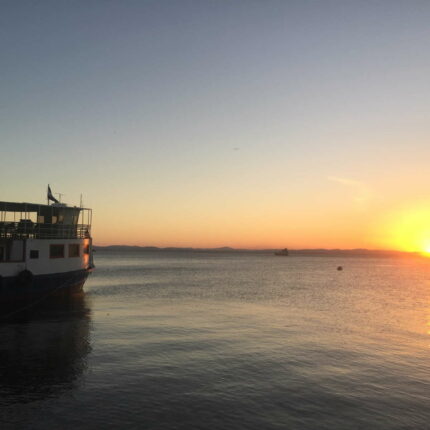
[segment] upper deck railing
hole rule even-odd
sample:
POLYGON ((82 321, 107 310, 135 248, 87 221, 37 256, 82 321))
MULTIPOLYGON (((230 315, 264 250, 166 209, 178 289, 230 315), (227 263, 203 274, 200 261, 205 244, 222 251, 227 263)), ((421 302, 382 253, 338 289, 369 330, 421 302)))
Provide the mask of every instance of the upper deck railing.
POLYGON ((78 239, 89 238, 91 233, 91 228, 89 224, 77 224, 73 225, 59 224, 49 224, 35 223, 29 220, 22 220, 18 222, 0 222, 0 238, 7 238, 24 239, 28 238, 33 239, 78 239))
POLYGON ((26 239, 24 238, 43 239, 80 239, 90 237, 92 216, 92 210, 87 208, 73 206, 73 207, 62 204, 45 205, 28 203, 4 202, 0 202, 0 239, 11 238, 26 239))

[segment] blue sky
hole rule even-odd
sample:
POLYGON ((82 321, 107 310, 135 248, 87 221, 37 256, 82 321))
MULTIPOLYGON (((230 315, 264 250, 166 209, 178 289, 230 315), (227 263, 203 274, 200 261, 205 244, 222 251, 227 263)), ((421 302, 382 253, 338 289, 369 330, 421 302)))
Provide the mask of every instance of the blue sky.
MULTIPOLYGON (((173 244, 191 244, 201 240, 210 225, 217 226, 207 244, 215 243, 215 237, 227 245, 233 229, 252 212, 261 213, 241 235, 252 234, 252 223, 260 225, 270 218, 267 244, 273 243, 272 225, 281 214, 300 227, 297 231, 280 230, 281 242, 294 236, 298 247, 305 231, 318 231, 318 225, 298 223, 311 212, 326 213, 327 221, 348 217, 357 229, 369 230, 360 220, 384 209, 397 207, 399 201, 421 201, 427 198, 429 147, 429 77, 430 3, 423 1, 94 1, 88 2, 50 1, 0 2, 1 101, 0 131, 5 162, 0 173, 2 200, 43 201, 46 184, 65 194, 65 200, 77 204, 80 192, 99 215, 99 241, 133 241, 122 229, 116 238, 109 235, 109 226, 121 217, 117 207, 132 206, 136 218, 146 225, 136 242, 168 243, 167 233, 173 244), (367 208, 356 206, 356 182, 372 199, 367 208), (174 210, 176 224, 165 215, 174 210)), ((351 227, 346 227, 338 243, 356 243, 360 234, 348 236, 351 227)), ((260 236, 249 245, 264 245, 263 227, 260 236)), ((318 245, 325 240, 322 230, 318 245)), ((233 238, 234 243, 247 241, 233 238)))

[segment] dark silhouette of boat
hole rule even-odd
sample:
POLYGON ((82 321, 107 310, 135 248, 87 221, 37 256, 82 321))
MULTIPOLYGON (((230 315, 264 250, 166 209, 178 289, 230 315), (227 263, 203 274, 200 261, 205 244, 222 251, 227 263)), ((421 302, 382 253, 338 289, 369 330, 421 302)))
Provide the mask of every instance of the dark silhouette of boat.
POLYGON ((68 206, 54 198, 48 185, 47 204, 40 204, 9 202, 0 202, 0 302, 11 302, 23 299, 38 299, 53 295, 66 295, 80 293, 89 274, 94 268, 92 252, 91 223, 92 213, 91 209, 73 206, 68 206), (50 200, 55 202, 49 205, 50 200))
POLYGON ((289 252, 287 248, 283 248, 285 249, 275 252, 276 257, 277 256, 288 256, 289 254, 289 252))

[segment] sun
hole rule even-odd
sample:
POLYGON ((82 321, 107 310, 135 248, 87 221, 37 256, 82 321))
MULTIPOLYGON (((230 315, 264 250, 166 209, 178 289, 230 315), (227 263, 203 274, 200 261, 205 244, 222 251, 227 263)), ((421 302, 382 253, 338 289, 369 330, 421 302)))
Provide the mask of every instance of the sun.
POLYGON ((427 257, 430 257, 430 239, 428 230, 421 233, 421 239, 419 242, 420 248, 418 251, 423 255, 427 257))
POLYGON ((426 231, 422 233, 421 240, 418 240, 417 243, 418 247, 417 251, 423 255, 427 257, 430 257, 430 244, 429 233, 430 232, 426 231))
POLYGON ((387 245, 394 249, 411 252, 417 252, 430 258, 430 209, 429 205, 424 205, 396 212, 391 214, 390 220, 388 220, 383 228, 387 234, 389 239, 387 245))

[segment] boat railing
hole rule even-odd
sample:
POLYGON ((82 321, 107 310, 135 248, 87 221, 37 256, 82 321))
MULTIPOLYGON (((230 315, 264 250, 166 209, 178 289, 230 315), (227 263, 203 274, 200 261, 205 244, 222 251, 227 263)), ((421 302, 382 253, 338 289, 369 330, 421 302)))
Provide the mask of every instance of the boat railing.
POLYGON ((56 223, 58 224, 35 223, 30 220, 22 220, 18 222, 0 222, 0 238, 31 239, 81 239, 90 237, 91 226, 87 224, 80 224, 70 225, 56 223))

